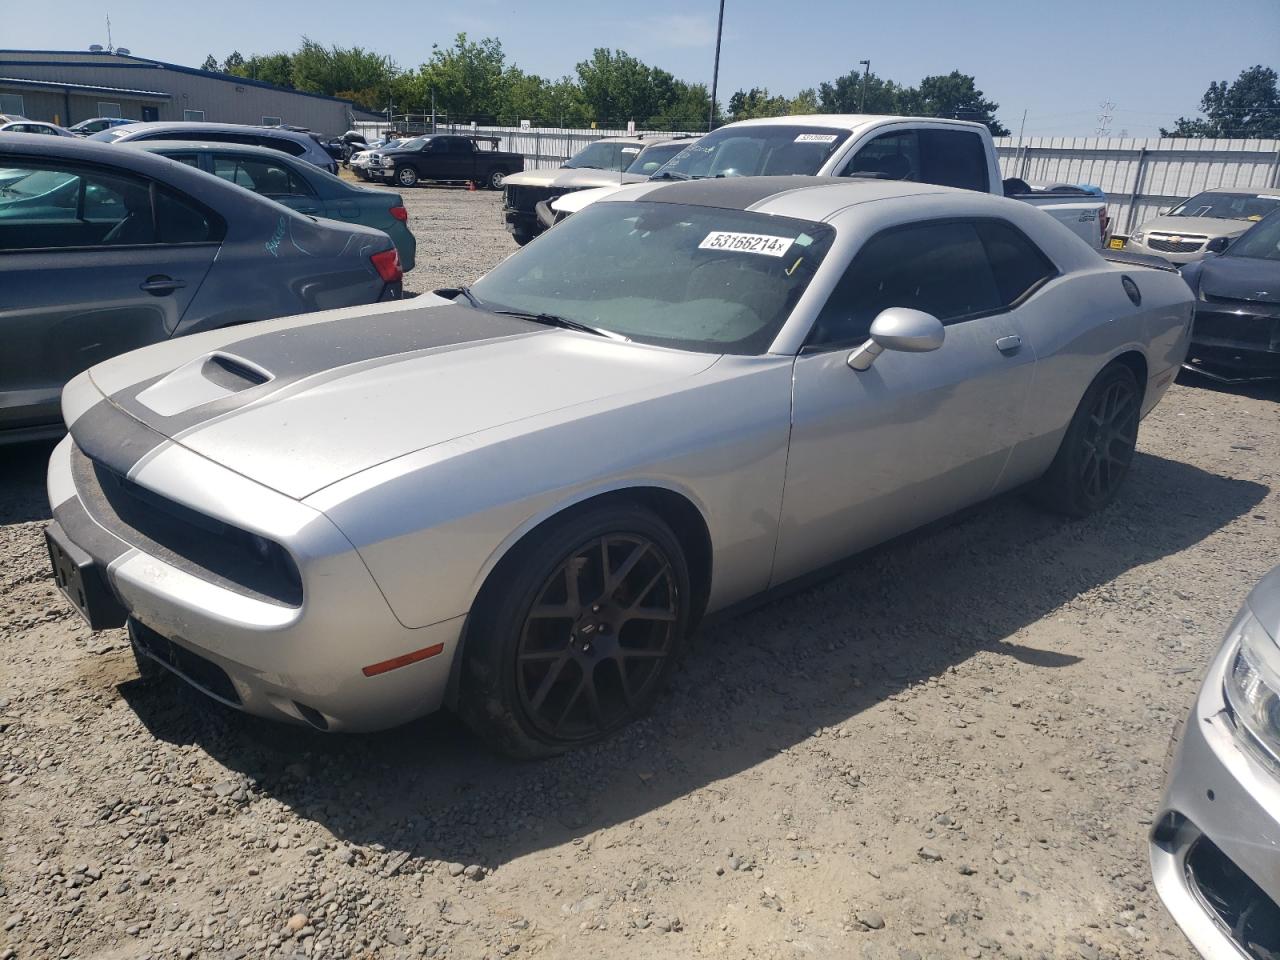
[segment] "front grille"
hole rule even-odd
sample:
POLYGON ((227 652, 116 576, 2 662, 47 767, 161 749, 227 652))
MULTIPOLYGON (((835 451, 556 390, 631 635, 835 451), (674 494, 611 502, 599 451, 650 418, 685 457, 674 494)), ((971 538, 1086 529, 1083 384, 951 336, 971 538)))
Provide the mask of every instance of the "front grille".
POLYGON ((505 206, 510 209, 532 214, 535 210, 537 203, 551 198, 565 191, 544 187, 513 185, 505 188, 505 206))
POLYGON ((1280 319, 1198 309, 1195 315, 1192 334, 1193 342, 1228 345, 1242 349, 1265 351, 1280 351, 1280 319))
POLYGON ((256 599, 294 607, 302 605, 301 576, 294 562, 280 545, 185 506, 149 490, 90 459, 77 447, 73 447, 71 460, 73 480, 87 511, 103 528, 143 552, 209 582, 256 599))
POLYGON ((1203 247, 1208 238, 1203 236, 1197 237, 1183 237, 1163 236, 1148 233, 1147 244, 1149 248, 1163 252, 1176 253, 1190 253, 1198 251, 1203 247))
POLYGON ((1217 921, 1220 927, 1246 955, 1254 960, 1280 960, 1280 906, 1211 841, 1202 835, 1193 845, 1186 858, 1185 867, 1187 882, 1217 921))
POLYGON ((178 673, 189 682, 212 696, 234 705, 241 705, 241 699, 228 674, 216 664, 177 644, 136 620, 131 620, 129 624, 130 637, 144 653, 178 673))

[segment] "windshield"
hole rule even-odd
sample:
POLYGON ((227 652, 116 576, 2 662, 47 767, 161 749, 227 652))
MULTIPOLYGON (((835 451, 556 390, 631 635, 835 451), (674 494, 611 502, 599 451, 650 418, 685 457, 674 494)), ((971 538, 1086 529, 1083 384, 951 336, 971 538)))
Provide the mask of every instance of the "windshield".
POLYGON ((1232 244, 1223 255, 1228 256, 1280 261, 1280 213, 1274 213, 1247 231, 1232 244))
POLYGON ((605 170, 622 171, 636 158, 640 150, 640 145, 598 141, 590 144, 563 164, 564 168, 600 169, 605 170), (624 153, 624 149, 631 151, 624 153))
POLYGON ((827 160, 850 137, 850 130, 787 125, 734 126, 730 125, 703 137, 658 171, 657 175, 671 174, 676 179, 715 177, 769 175, 816 175, 827 160))
POLYGON ((1272 211, 1280 208, 1280 194, 1230 193, 1206 192, 1195 196, 1181 204, 1170 212, 1169 216, 1188 217, 1202 217, 1257 221, 1272 211))
POLYGON ((827 225, 729 209, 640 201, 596 203, 581 211, 499 265, 470 288, 484 308, 556 315, 641 342, 700 352, 758 354, 767 350, 828 251, 835 231, 827 225))
POLYGON ((401 141, 390 140, 382 146, 385 149, 421 150, 431 137, 419 137, 401 141))
POLYGON ((672 142, 648 146, 638 154, 626 169, 627 174, 636 174, 651 175, 689 146, 691 141, 686 140, 672 142))
POLYGON ((127 129, 117 127, 103 130, 89 136, 87 139, 95 141, 106 142, 113 142, 123 137, 128 133, 127 129))

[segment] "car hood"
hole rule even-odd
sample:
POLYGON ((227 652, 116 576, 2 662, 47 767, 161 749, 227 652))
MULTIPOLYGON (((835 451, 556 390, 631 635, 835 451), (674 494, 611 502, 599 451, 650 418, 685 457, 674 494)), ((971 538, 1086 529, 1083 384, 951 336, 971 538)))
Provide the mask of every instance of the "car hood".
POLYGON ((135 424, 128 457, 136 463, 152 449, 171 441, 298 500, 353 474, 402 455, 501 426, 630 393, 650 391, 708 369, 718 357, 611 340, 438 301, 433 305, 384 310, 341 310, 186 338, 194 349, 177 350, 183 339, 139 351, 94 367, 89 374, 103 400, 71 422, 72 435, 86 452, 127 473, 131 464, 110 462, 120 450, 103 449, 107 435, 130 433, 121 416, 135 424))
POLYGON ((1179 235, 1204 235, 1210 238, 1238 236, 1253 225, 1253 221, 1203 217, 1164 216, 1156 218, 1143 224, 1137 232, 1144 233, 1154 231, 1179 235))
POLYGON ((606 170, 581 168, 561 169, 550 185, 555 188, 578 189, 586 189, 602 187, 616 187, 622 184, 642 181, 649 179, 642 175, 634 175, 623 172, 606 170))
POLYGON ((1199 289, 1205 295, 1222 298, 1280 305, 1280 262, 1228 255, 1206 259, 1201 268, 1199 289))
POLYGON ((506 176, 503 181, 503 186, 533 186, 542 187, 549 186, 562 171, 561 168, 542 169, 528 170, 506 176))

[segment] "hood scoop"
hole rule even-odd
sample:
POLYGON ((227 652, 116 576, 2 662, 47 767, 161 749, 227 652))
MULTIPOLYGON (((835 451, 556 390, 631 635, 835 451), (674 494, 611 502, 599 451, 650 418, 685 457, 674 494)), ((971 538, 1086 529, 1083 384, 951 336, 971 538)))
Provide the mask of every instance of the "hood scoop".
POLYGON ((215 352, 193 359, 138 393, 136 401, 161 417, 172 417, 208 403, 223 399, 245 390, 270 382, 273 378, 271 373, 254 363, 224 352, 215 352))

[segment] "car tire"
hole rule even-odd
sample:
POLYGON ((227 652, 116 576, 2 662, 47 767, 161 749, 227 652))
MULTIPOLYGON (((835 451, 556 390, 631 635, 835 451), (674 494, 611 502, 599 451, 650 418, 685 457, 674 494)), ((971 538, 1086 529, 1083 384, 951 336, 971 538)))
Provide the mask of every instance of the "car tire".
POLYGON ((1054 460, 1046 473, 1031 489, 1032 499, 1047 509, 1080 519, 1103 508, 1115 498, 1129 471, 1135 450, 1143 396, 1142 388, 1131 369, 1121 363, 1113 363, 1101 371, 1086 391, 1068 427, 1054 460))
POLYGON ((506 171, 499 169, 493 169, 488 174, 485 183, 486 188, 492 190, 501 190, 506 175, 506 171))
POLYGON ((405 188, 411 188, 417 185, 418 181, 418 174, 414 167, 406 165, 396 169, 395 174, 395 178, 398 185, 405 188))
POLYGON ((497 751, 522 760, 548 757, 603 738, 645 714, 655 702, 682 652, 690 624, 691 590, 687 563, 675 534, 660 517, 639 505, 600 505, 569 514, 516 547, 495 570, 478 598, 468 622, 457 709, 472 729, 497 751))
POLYGON ((533 231, 525 230, 515 230, 512 234, 514 240, 518 246, 522 246, 526 245, 534 239, 536 235, 533 231))

